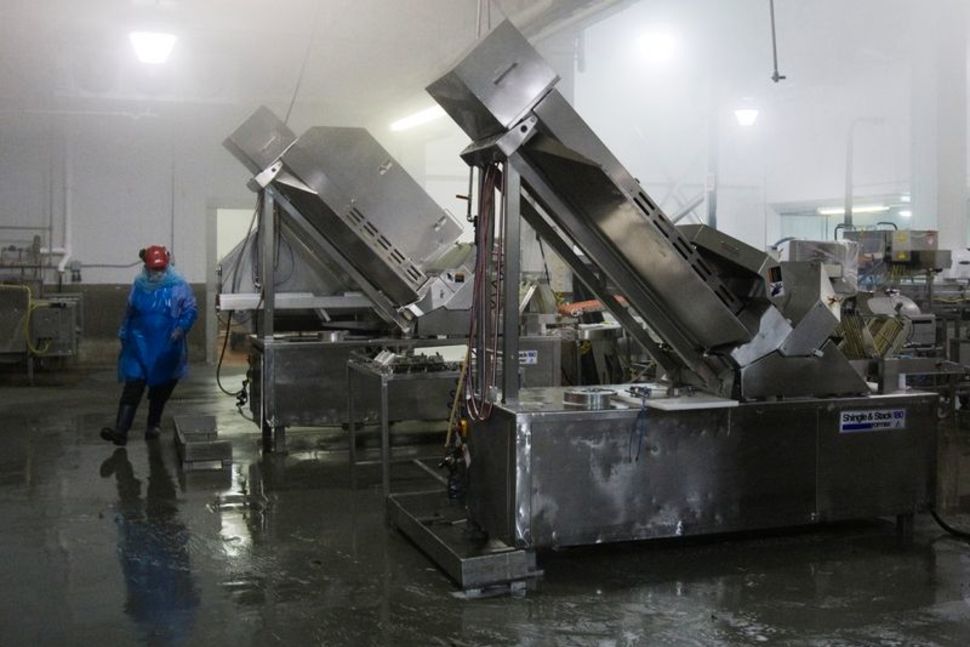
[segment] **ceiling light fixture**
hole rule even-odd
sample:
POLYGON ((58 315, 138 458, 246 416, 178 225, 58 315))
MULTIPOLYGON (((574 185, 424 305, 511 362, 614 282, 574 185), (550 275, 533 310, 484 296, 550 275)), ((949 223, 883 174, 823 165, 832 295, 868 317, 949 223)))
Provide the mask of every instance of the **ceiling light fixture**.
POLYGON ((899 211, 898 212, 899 217, 906 219, 908 219, 912 217, 912 211, 908 209, 904 209, 899 211))
POLYGON ((391 131, 403 131, 435 120, 445 115, 445 110, 438 105, 425 109, 393 122, 390 126, 391 131))
MULTIPOLYGON (((852 214, 865 214, 880 213, 889 211, 889 207, 884 205, 861 205, 852 207, 852 214)), ((833 216, 842 215, 846 212, 844 207, 832 207, 828 208, 817 208, 817 214, 825 216, 833 216)))
POLYGON ((738 124, 744 127, 749 127, 754 125, 759 115, 759 110, 755 108, 740 108, 733 111, 738 124))
POLYGON ((172 52, 177 39, 175 35, 167 33, 135 31, 129 34, 129 38, 138 58, 142 63, 151 64, 161 64, 166 62, 172 52))

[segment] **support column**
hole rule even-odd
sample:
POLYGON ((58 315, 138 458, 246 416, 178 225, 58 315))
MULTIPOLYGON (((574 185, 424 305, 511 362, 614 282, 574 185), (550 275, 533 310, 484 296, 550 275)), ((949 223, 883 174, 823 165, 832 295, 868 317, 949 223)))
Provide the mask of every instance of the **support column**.
POLYGON ((260 241, 260 259, 261 263, 260 272, 262 305, 259 334, 263 337, 271 338, 274 333, 275 300, 274 243, 275 234, 274 230, 275 200, 269 191, 263 190, 262 210, 259 227, 260 241))
POLYGON ((911 172, 912 228, 939 229, 940 248, 965 249, 967 245, 967 158, 967 76, 966 31, 967 11, 963 0, 938 0, 931 3, 922 3, 914 12, 915 33, 920 34, 933 34, 933 38, 916 37, 911 88, 912 105, 911 124, 912 147, 911 172))
POLYGON ((519 384, 519 284, 520 277, 521 181, 519 174, 510 164, 506 163, 503 169, 503 204, 502 215, 504 219, 502 300, 503 300, 502 318, 503 380, 502 403, 513 403, 518 400, 519 384))
POLYGON ((259 226, 260 244, 260 273, 262 308, 259 312, 259 325, 257 333, 267 342, 263 353, 260 422, 264 452, 285 452, 285 428, 278 424, 275 415, 275 394, 275 372, 275 353, 270 350, 274 332, 275 298, 274 244, 275 234, 275 201, 270 190, 264 189, 262 195, 262 207, 259 226))

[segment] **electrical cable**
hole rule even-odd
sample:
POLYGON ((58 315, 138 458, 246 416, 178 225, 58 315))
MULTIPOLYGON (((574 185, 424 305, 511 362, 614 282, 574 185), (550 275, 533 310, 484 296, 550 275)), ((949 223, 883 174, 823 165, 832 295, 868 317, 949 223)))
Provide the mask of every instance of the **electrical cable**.
POLYGON ((223 365, 225 355, 227 348, 230 335, 233 315, 233 311, 229 311, 228 319, 227 323, 225 336, 216 369, 216 380, 218 388, 227 396, 238 397, 240 391, 234 392, 230 392, 222 385, 221 378, 221 369, 223 365))
MULTIPOLYGON (((232 330, 234 311, 230 310, 226 322, 226 332, 216 369, 216 379, 217 385, 221 392, 228 396, 236 398, 237 409, 243 417, 247 416, 241 411, 248 399, 247 392, 248 378, 244 379, 239 390, 234 392, 230 391, 223 386, 221 379, 221 371, 232 330)), ((262 208, 263 202, 263 194, 259 193, 246 235, 234 260, 233 266, 231 270, 230 285, 233 292, 239 289, 239 270, 242 258, 250 244, 256 219, 262 208)), ((252 246, 253 250, 258 246, 258 231, 257 237, 252 246)), ((262 296, 255 309, 258 310, 262 302, 262 296)), ((251 312, 249 316, 245 321, 251 320, 251 312)))
POLYGON ((647 421, 648 413, 647 400, 650 394, 650 390, 644 387, 640 392, 641 402, 641 407, 635 419, 629 440, 628 447, 631 462, 638 462, 641 454, 643 441, 648 429, 647 421), (637 440, 637 448, 635 457, 633 453, 633 442, 635 437, 637 440))
POLYGON ((321 9, 324 3, 318 1, 316 13, 315 12, 306 48, 297 81, 284 120, 284 125, 288 124, 288 122, 304 78, 306 69, 316 35, 321 9))
POLYGON ((243 380, 240 388, 237 392, 232 392, 225 388, 221 381, 221 371, 231 332, 232 319, 233 311, 230 311, 227 323, 226 332, 216 369, 216 381, 218 387, 225 395, 236 398, 236 407, 239 413, 245 418, 252 420, 243 413, 243 406, 247 403, 248 399, 247 387, 249 383, 248 377, 243 380))
POLYGON ((970 532, 955 528, 942 519, 933 507, 929 507, 929 512, 932 517, 941 528, 949 534, 964 541, 970 542, 970 532))
POLYGON ((502 217, 495 222, 495 193, 502 176, 498 164, 492 164, 484 168, 480 178, 479 213, 476 229, 476 256, 472 303, 470 311, 469 344, 465 362, 470 367, 473 357, 478 363, 478 370, 468 373, 467 406, 469 415, 476 420, 485 420, 491 415, 492 403, 488 396, 497 380, 497 362, 499 307, 503 266, 500 247, 496 243, 502 239, 502 217), (481 384, 476 375, 480 370, 481 384))

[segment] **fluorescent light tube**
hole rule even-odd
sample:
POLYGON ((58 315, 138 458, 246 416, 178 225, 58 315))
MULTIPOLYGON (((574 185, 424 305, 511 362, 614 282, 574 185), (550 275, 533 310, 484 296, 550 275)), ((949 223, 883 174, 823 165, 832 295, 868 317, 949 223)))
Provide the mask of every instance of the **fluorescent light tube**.
POLYGON ((390 124, 391 131, 403 131, 435 120, 445 115, 444 109, 436 105, 405 117, 390 124))

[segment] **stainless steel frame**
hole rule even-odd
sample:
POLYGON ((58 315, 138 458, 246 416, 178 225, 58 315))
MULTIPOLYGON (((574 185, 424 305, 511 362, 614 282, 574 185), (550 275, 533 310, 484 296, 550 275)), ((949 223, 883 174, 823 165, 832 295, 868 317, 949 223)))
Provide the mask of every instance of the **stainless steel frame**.
MULTIPOLYGON (((346 412, 349 431, 349 462, 353 475, 358 466, 371 463, 357 459, 357 435, 359 419, 357 415, 357 402, 360 395, 374 392, 366 387, 376 387, 379 405, 380 455, 382 494, 384 498, 390 495, 391 464, 396 460, 392 457, 390 440, 391 428, 390 408, 393 395, 410 403, 417 397, 428 399, 430 394, 444 391, 445 395, 457 385, 461 371, 446 371, 411 374, 396 374, 378 370, 368 363, 352 359, 347 362, 346 392, 347 404, 346 412)), ((445 484, 445 480, 438 473, 428 469, 419 458, 401 458, 395 462, 410 462, 427 471, 435 478, 445 484)), ((433 419, 447 419, 449 408, 441 405, 433 419)), ((440 459, 440 455, 435 455, 433 459, 440 459)))

